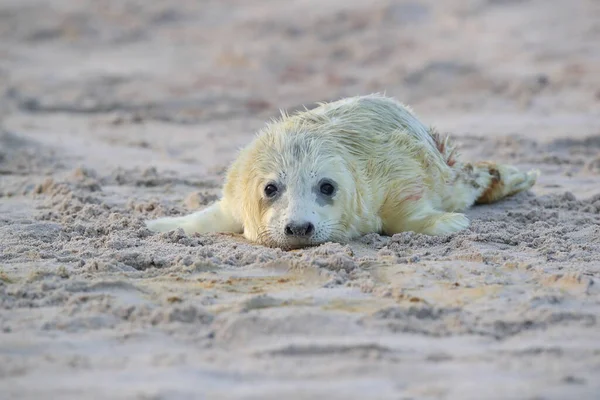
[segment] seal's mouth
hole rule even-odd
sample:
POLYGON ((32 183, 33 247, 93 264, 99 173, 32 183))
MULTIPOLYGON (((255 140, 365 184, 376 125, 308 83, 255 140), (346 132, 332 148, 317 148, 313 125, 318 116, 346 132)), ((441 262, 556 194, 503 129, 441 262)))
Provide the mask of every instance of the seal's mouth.
POLYGON ((292 238, 284 240, 276 240, 272 238, 263 238, 262 243, 260 244, 273 248, 279 248, 285 251, 294 250, 310 247, 318 246, 324 243, 324 241, 319 241, 313 240, 309 238, 304 239, 300 238, 292 238))
POLYGON ((309 240, 294 240, 292 241, 288 241, 281 243, 279 243, 275 244, 275 246, 287 251, 291 250, 295 250, 310 247, 317 246, 323 243, 309 240))
POLYGON ((285 245, 279 246, 284 250, 295 250, 310 247, 318 246, 322 244, 322 242, 306 241, 305 242, 287 243, 285 245))
POLYGON ((319 246, 329 242, 346 243, 349 239, 341 233, 344 232, 340 229, 333 232, 329 232, 317 229, 311 236, 296 236, 279 234, 279 230, 265 229, 258 236, 255 242, 264 246, 272 248, 279 248, 286 251, 319 246))

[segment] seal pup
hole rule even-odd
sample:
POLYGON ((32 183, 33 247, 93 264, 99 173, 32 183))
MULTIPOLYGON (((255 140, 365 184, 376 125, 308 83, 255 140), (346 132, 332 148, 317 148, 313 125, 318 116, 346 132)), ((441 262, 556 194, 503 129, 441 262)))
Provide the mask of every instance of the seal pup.
POLYGON ((535 171, 523 172, 509 165, 499 165, 492 162, 462 163, 448 138, 423 124, 408 107, 391 98, 380 95, 368 95, 348 98, 329 103, 320 103, 317 108, 290 115, 282 112, 282 117, 267 124, 250 144, 241 151, 228 170, 221 199, 205 209, 185 216, 163 218, 146 222, 150 230, 163 232, 181 228, 187 233, 227 232, 242 233, 249 240, 268 246, 290 249, 330 242, 343 242, 373 232, 389 235, 405 231, 412 231, 429 235, 444 235, 464 229, 470 224, 468 218, 461 212, 476 203, 490 203, 533 187, 539 173, 535 171))

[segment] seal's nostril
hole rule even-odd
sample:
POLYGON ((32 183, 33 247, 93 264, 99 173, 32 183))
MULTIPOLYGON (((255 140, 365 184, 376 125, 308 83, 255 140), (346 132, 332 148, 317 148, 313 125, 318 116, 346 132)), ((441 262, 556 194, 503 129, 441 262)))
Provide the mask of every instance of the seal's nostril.
POLYGON ((287 224, 284 229, 285 235, 290 236, 303 237, 307 237, 313 234, 315 229, 313 224, 309 222, 304 223, 299 223, 301 224, 291 223, 287 224))
POLYGON ((305 235, 307 236, 311 235, 314 231, 314 226, 313 224, 309 222, 306 226, 305 235))
POLYGON ((291 236, 295 234, 294 233, 292 229, 292 225, 291 224, 287 224, 284 229, 285 233, 287 236, 291 236))

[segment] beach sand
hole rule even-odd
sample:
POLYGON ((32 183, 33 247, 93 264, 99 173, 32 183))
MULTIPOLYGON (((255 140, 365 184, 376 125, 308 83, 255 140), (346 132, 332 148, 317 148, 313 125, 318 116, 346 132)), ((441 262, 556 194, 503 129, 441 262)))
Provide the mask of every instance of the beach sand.
POLYGON ((0 398, 15 399, 598 399, 600 390, 600 3, 594 0, 318 1, 314 0, 270 1, 0 0, 0 398), (407 232, 389 237, 371 234, 348 244, 330 244, 290 252, 254 245, 233 234, 184 235, 181 230, 157 235, 146 229, 143 220, 187 213, 212 203, 219 195, 226 167, 264 124, 282 109, 291 111, 323 101, 382 91, 410 105, 423 121, 453 136, 465 160, 493 160, 542 171, 535 188, 495 204, 469 209, 470 228, 441 238, 407 232))

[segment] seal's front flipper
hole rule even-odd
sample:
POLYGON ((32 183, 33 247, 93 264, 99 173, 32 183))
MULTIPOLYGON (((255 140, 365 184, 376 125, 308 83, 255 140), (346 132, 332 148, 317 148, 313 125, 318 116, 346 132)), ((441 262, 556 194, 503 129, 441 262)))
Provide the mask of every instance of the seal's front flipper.
POLYGON ((408 205, 404 204, 404 208, 400 209, 382 222, 384 226, 383 230, 387 235, 391 235, 402 232, 411 231, 428 235, 444 235, 456 232, 465 229, 469 226, 469 220, 463 213, 445 212, 434 209, 427 200, 421 200, 408 205))
POLYGON ((242 233, 243 229, 242 225, 234 219, 226 206, 220 201, 204 209, 188 215, 179 217, 169 217, 161 218, 156 220, 146 221, 146 226, 151 230, 157 232, 166 232, 174 230, 178 228, 182 228, 186 234, 216 232, 227 232, 242 233))

